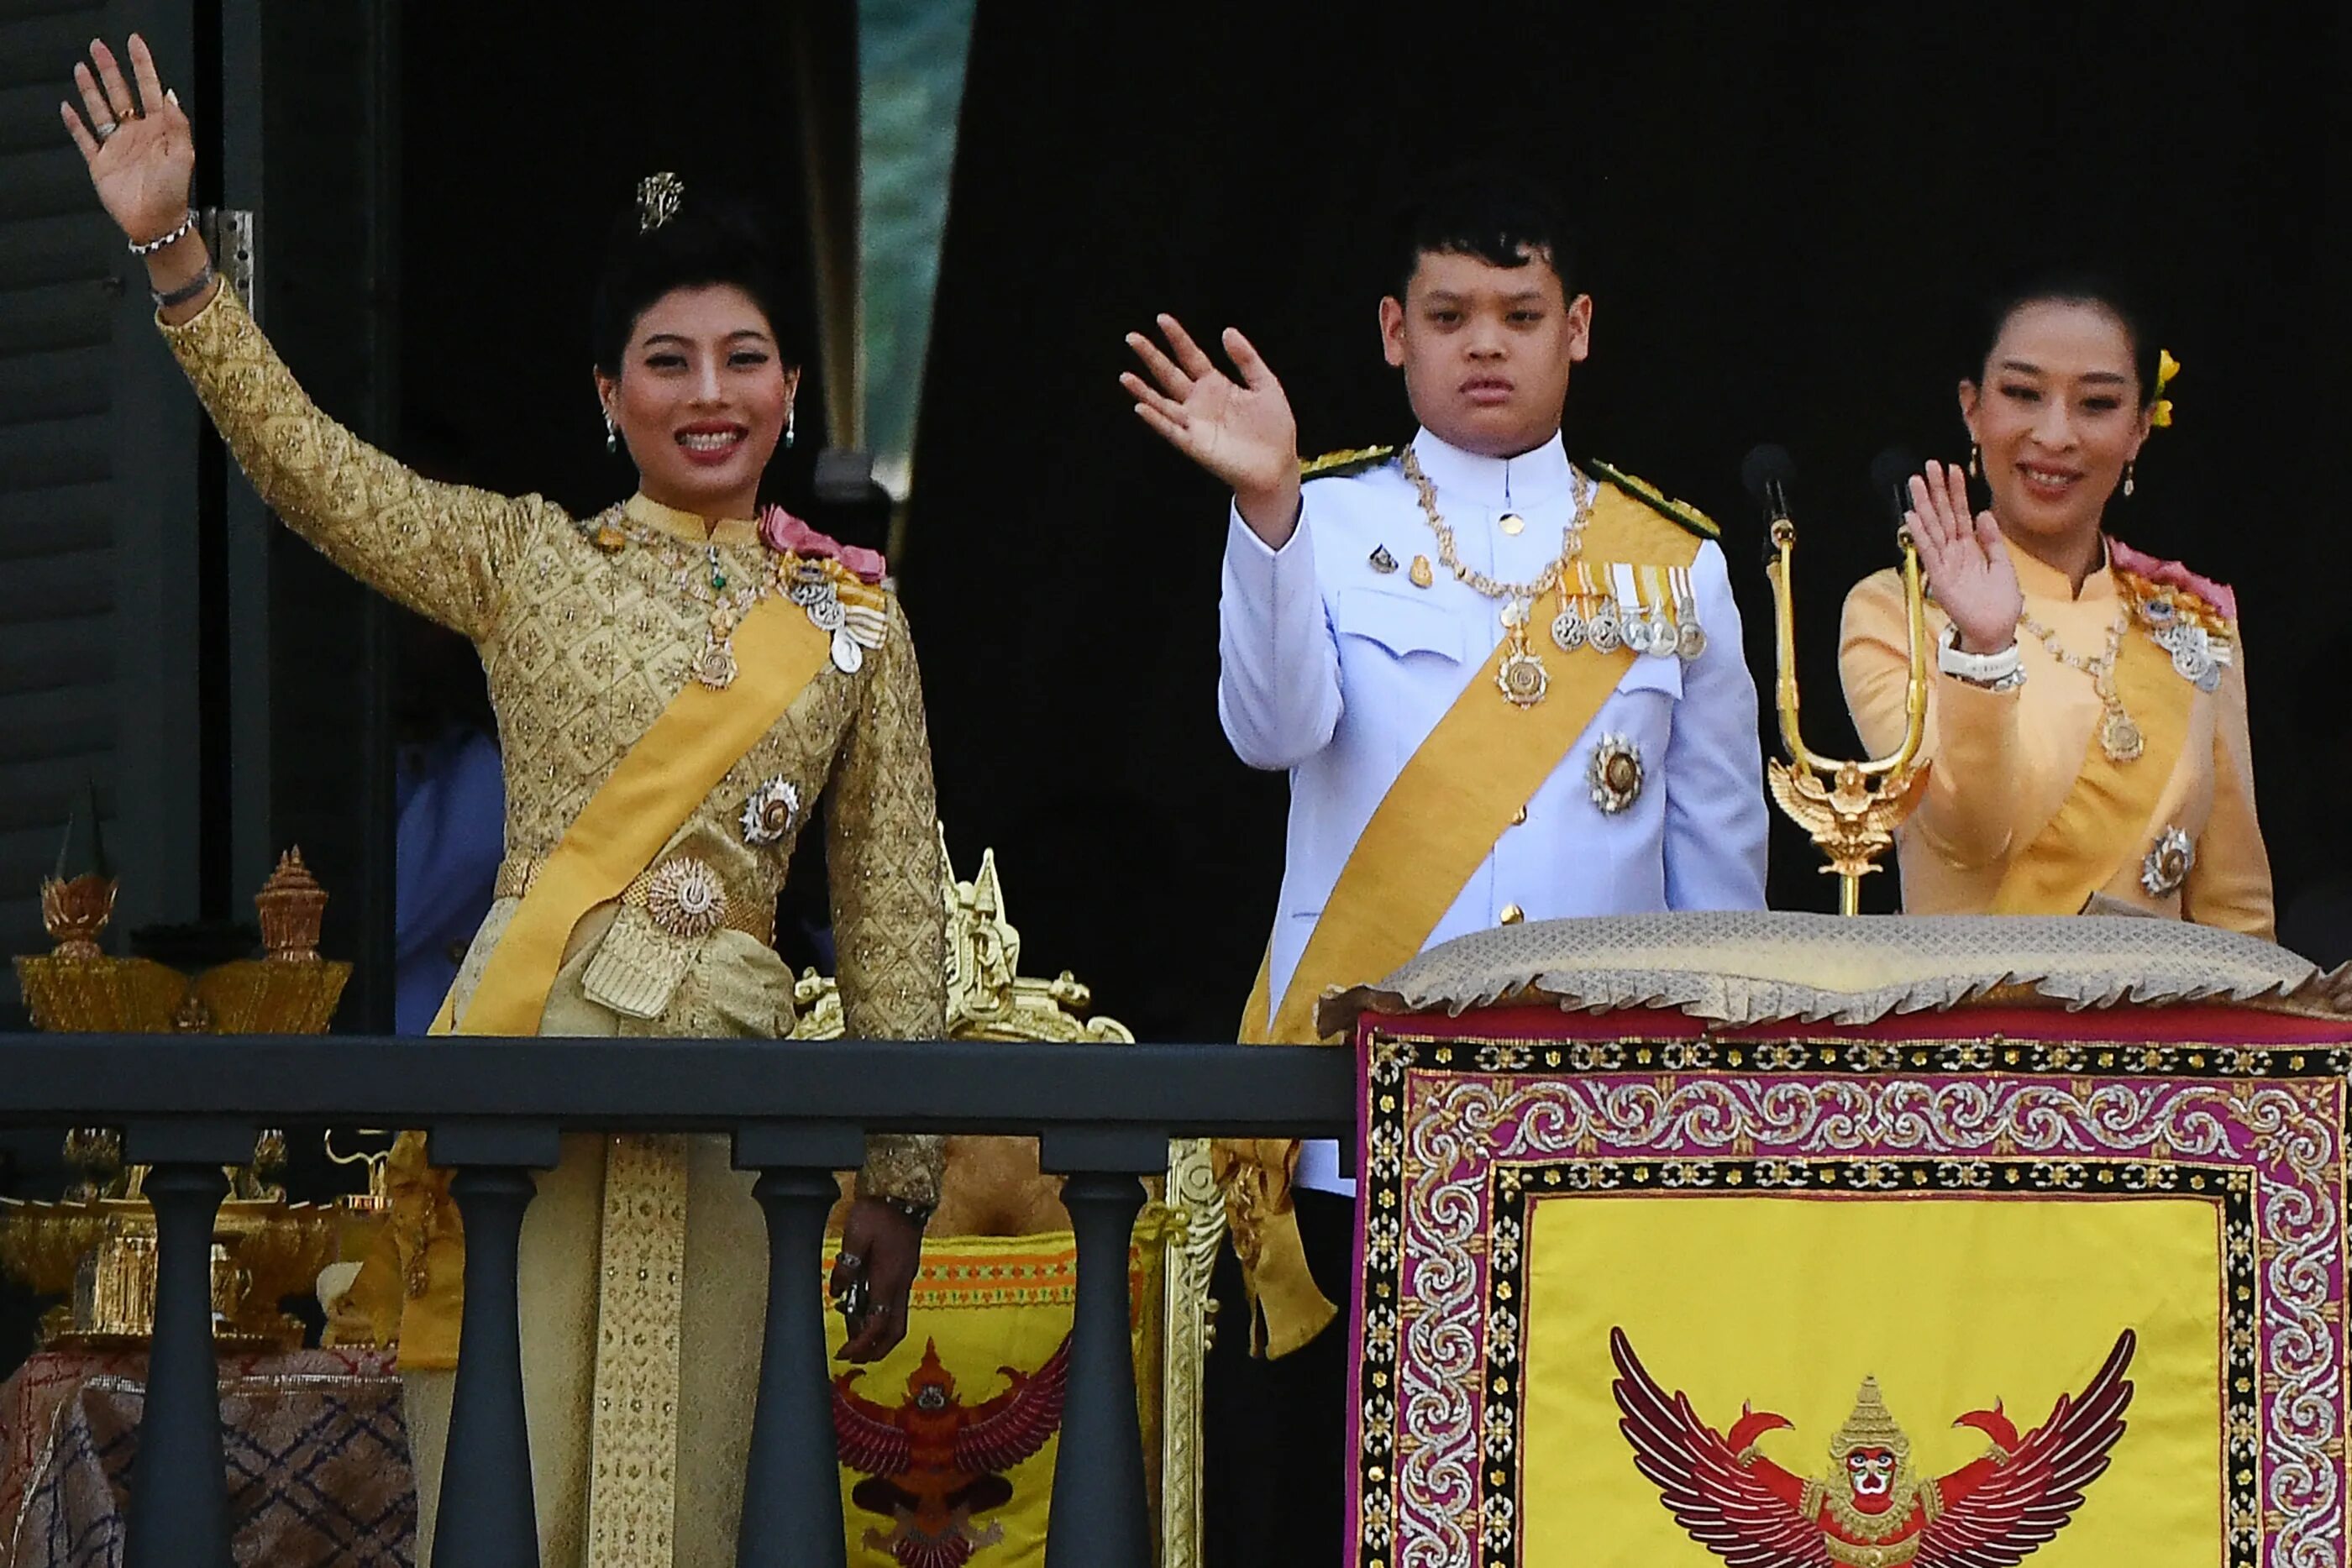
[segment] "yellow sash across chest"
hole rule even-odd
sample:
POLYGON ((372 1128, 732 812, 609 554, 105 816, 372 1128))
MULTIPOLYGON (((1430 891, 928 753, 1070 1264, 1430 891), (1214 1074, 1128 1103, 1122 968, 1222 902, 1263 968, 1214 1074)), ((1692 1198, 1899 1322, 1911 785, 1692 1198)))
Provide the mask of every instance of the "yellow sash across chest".
MULTIPOLYGON (((1379 979, 1418 954, 1481 862, 1594 718, 1638 655, 1625 649, 1563 654, 1549 646, 1549 622, 1563 602, 1557 590, 1530 614, 1530 643, 1546 654, 1551 677, 1545 700, 1523 710, 1503 697, 1493 675, 1509 638, 1471 671, 1467 685, 1391 783, 1343 865, 1277 1008, 1270 996, 1270 956, 1260 967, 1238 1034, 1244 1043, 1323 1043, 1313 1020, 1316 1004, 1326 989, 1379 979)), ((1279 1357, 1315 1336, 1336 1312, 1310 1276, 1287 1191, 1297 1145, 1266 1140, 1219 1145, 1216 1159, 1253 1301, 1263 1317, 1265 1349, 1279 1357)), ((1687 568, 1702 541, 1612 487, 1600 495, 1583 535, 1582 554, 1589 560, 1687 568)))
POLYGON ((2169 653, 2136 630, 2119 647, 2111 674, 2116 695, 2143 734, 2142 754, 2128 763, 2109 758, 2098 737, 2102 725, 2095 723, 2084 766, 2057 810, 2027 847, 2013 856, 1993 899, 1990 913, 2013 915, 2074 915, 2147 846, 2154 812, 2177 767, 2188 733, 2196 688, 2175 672, 2169 653))
POLYGON ((459 1020, 452 1000, 446 1002, 432 1032, 518 1037, 535 1033, 574 927, 593 908, 617 899, 726 774, 776 723, 811 681, 830 665, 830 637, 814 626, 803 610, 779 596, 759 603, 732 632, 739 674, 719 690, 689 680, 584 806, 542 865, 509 922, 459 1020))

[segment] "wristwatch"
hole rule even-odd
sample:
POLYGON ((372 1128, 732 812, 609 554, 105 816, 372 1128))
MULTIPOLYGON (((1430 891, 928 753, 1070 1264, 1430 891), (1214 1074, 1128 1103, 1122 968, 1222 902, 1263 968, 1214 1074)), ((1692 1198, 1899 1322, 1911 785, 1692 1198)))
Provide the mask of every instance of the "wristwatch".
POLYGON ((1973 654, 1958 648, 1958 627, 1948 624, 1938 644, 1937 667, 1942 674, 1990 691, 2007 691, 2023 685, 2025 678, 2020 648, 2014 641, 2006 648, 1992 654, 1973 654))

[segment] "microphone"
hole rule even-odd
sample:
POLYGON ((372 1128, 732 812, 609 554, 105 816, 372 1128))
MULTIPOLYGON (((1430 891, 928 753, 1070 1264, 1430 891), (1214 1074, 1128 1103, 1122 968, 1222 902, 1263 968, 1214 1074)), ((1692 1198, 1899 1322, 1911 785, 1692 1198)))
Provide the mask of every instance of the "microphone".
POLYGON ((1790 517, 1789 494, 1795 477, 1795 464, 1787 450, 1778 444, 1767 444, 1755 446, 1743 460, 1741 470, 1744 486, 1769 520, 1784 520, 1790 517))
POLYGON ((1899 530, 1905 526, 1905 515, 1912 507, 1908 480, 1925 471, 1911 449, 1897 445, 1882 450, 1872 461, 1869 471, 1873 491, 1888 509, 1893 526, 1899 530))
MULTIPOLYGON (((1784 447, 1770 443, 1754 446, 1741 462, 1742 483, 1764 514, 1769 525, 1790 520, 1789 495, 1796 475, 1793 459, 1784 447)), ((1768 529, 1764 553, 1768 563, 1778 559, 1778 545, 1768 529)))

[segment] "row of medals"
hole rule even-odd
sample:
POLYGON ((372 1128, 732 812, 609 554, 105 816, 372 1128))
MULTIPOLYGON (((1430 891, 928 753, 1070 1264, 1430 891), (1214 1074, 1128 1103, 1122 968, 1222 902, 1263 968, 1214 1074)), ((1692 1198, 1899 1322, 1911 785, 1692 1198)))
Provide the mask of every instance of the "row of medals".
MULTIPOLYGON (((1623 607, 1614 595, 1566 595, 1565 605, 1550 624, 1551 640, 1565 653, 1589 647, 1606 655, 1622 647, 1637 654, 1692 662, 1702 656, 1709 643, 1692 595, 1678 595, 1675 618, 1669 618, 1663 605, 1623 607)), ((1502 611, 1502 625, 1515 634, 1496 670, 1496 683, 1506 698, 1523 708, 1542 701, 1549 688, 1549 672, 1538 655, 1528 647, 1523 632, 1532 606, 1526 600, 1513 600, 1502 611)))
MULTIPOLYGON (((2231 661, 2234 653, 2227 638, 2214 636, 2205 627, 2182 616, 2169 597, 2152 597, 2139 601, 2136 612, 2153 642, 2168 654, 2177 674, 2208 695, 2219 690, 2223 666, 2231 661)), ((2144 735, 2137 724, 2116 700, 2111 704, 2099 729, 2100 745, 2109 759, 2121 763, 2135 761, 2144 753, 2144 735)), ((2112 693, 2112 670, 2104 677, 2102 695, 2112 693)))
MULTIPOLYGON (((2139 601, 2137 613, 2154 643, 2168 653, 2177 675, 2210 695, 2220 688, 2222 666, 2234 656, 2227 638, 2216 638, 2200 624, 2181 616, 2169 598, 2153 597, 2139 601)), ((2137 760, 2144 752, 2144 733, 2116 701, 2110 708, 2099 730, 2102 747, 2110 758, 2120 763, 2137 760)), ((2112 684, 2112 671, 2105 679, 2112 684)))
POLYGON ((2234 653, 2226 638, 2216 638, 2202 626, 2181 616, 2175 603, 2168 598, 2153 597, 2142 601, 2138 606, 2139 618, 2149 629, 2153 642, 2168 653, 2177 674, 2208 695, 2219 690, 2222 666, 2230 662, 2234 653))
MULTIPOLYGON (((848 627, 846 611, 832 576, 817 561, 781 558, 772 568, 775 584, 788 601, 804 611, 814 627, 830 637, 829 653, 832 664, 844 674, 856 674, 863 665, 865 649, 848 627)), ((731 639, 733 629, 765 593, 754 591, 747 594, 748 603, 715 606, 705 645, 691 664, 692 678, 708 688, 722 690, 732 685, 740 671, 731 639)), ((696 574, 691 563, 677 574, 683 583, 696 574)))

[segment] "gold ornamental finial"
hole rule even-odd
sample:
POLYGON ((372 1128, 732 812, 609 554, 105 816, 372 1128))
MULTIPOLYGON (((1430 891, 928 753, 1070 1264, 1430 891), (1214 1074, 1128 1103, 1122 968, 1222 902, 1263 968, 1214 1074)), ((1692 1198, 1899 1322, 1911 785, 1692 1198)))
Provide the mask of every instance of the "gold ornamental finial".
POLYGON ((1874 1375, 1863 1380, 1853 1412, 1831 1440, 1832 1458, 1842 1462, 1856 1449, 1875 1448, 1892 1452, 1899 1462, 1908 1458, 1909 1440, 1885 1404, 1874 1375))
POLYGON ((118 891, 117 880, 94 873, 68 879, 45 878, 40 885, 40 904, 44 927, 53 943, 55 957, 92 962, 103 956, 98 940, 110 919, 118 891))
POLYGON ((53 957, 89 963, 103 956, 98 939, 110 922, 119 888, 107 862, 95 787, 90 788, 85 805, 77 807, 66 827, 54 873, 40 883, 40 904, 45 930, 54 944, 53 957), (87 811, 89 870, 68 876, 77 827, 87 811))
POLYGON ((675 172, 659 172, 642 178, 637 186, 639 229, 641 235, 658 229, 677 215, 682 202, 684 183, 675 172))
POLYGON ((279 962, 315 963, 328 894, 308 871, 298 845, 286 852, 255 900, 262 932, 267 959, 279 962))

